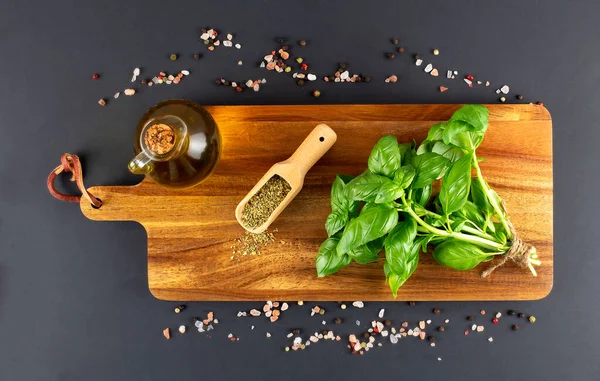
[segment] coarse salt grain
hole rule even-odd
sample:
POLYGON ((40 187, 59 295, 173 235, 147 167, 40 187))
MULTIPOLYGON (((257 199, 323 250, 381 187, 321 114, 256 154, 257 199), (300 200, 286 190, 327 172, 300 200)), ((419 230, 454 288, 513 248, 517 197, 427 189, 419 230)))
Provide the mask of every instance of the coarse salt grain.
POLYGON ((322 325, 326 325, 326 321, 324 319, 322 322, 322 325))
POLYGON ((417 66, 422 66, 420 65, 424 62, 423 61, 422 59, 416 59, 415 64, 417 66))
POLYGON ((419 324, 419 328, 421 329, 425 329, 425 321, 420 321, 419 324))
POLYGON ((424 71, 427 73, 430 73, 432 71, 433 67, 434 66, 430 63, 431 64, 427 64, 425 68, 424 67, 424 71))
POLYGON ((133 89, 125 89, 124 92, 125 95, 130 96, 134 95, 137 92, 133 89))
POLYGON ((484 330, 484 326, 480 325, 481 326, 477 326, 477 332, 483 332, 484 330))
POLYGON ((287 336, 287 338, 291 338, 293 335, 293 333, 289 333, 287 336))
POLYGON ((449 319, 445 319, 445 322, 446 324, 450 322, 450 320, 449 319))
POLYGON ((232 332, 231 334, 230 332, 227 337, 230 338, 234 337, 233 336, 232 332))
POLYGON ((390 335, 390 341, 392 344, 396 344, 398 341, 398 337, 395 335, 390 335))
POLYGON ((179 332, 182 333, 182 334, 186 332, 186 328, 185 325, 181 325, 179 328, 179 332))
POLYGON ((118 92, 114 94, 114 98, 117 99, 119 97, 120 93, 121 92, 118 92))
POLYGON ((191 73, 187 70, 182 70, 181 73, 182 74, 185 76, 189 75, 191 73))
POLYGON ((380 319, 383 318, 385 311, 385 309, 381 309, 379 312, 378 316, 380 319))
POLYGON ((439 75, 438 70, 434 68, 430 73, 430 75, 438 77, 437 76, 439 75))
POLYGON ((453 75, 451 70, 448 70, 447 73, 447 78, 450 79, 451 79, 453 75))
POLYGON ((364 307, 364 303, 361 301, 354 301, 352 305, 357 308, 362 308, 364 307))
POLYGON ((427 320, 426 322, 428 325, 431 324, 432 321, 431 320, 427 320))
POLYGON ((488 340, 489 342, 493 342, 493 337, 489 337, 488 340))
POLYGON ((268 338, 272 337, 271 336, 271 335, 268 331, 266 334, 267 339, 268 338))
POLYGON ((223 46, 226 47, 232 47, 233 45, 234 44, 230 41, 228 40, 224 40, 226 41, 223 41, 223 46))
POLYGON ((500 318, 502 315, 499 311, 495 316, 496 318, 500 318))
POLYGON ((236 45, 235 43, 235 47, 238 49, 241 49, 242 45, 238 43, 236 45))
POLYGON ((387 330, 383 330, 382 332, 381 330, 381 336, 386 337, 390 334, 389 333, 387 330))
POLYGON ((239 66, 243 65, 243 63, 241 60, 237 62, 237 65, 241 65, 239 66))
POLYGON ((358 320, 356 320, 356 325, 359 326, 360 326, 360 321, 358 320))
POLYGON ((500 90, 503 94, 508 94, 510 89, 509 86, 505 85, 501 87, 500 90))
POLYGON ((307 77, 308 80, 311 81, 315 81, 317 79, 316 75, 312 74, 308 74, 307 77))
POLYGON ((477 325, 475 324, 473 324, 471 328, 472 330, 476 330, 477 329, 477 325))
POLYGON ((281 311, 285 311, 287 310, 289 306, 288 307, 288 303, 284 302, 281 307, 281 311))
POLYGON ((436 343, 435 345, 435 342, 434 342, 430 343, 431 348, 432 347, 435 347, 436 343))
POLYGON ((300 344, 302 343, 302 339, 301 337, 297 337, 295 338, 294 339, 294 344, 300 344))

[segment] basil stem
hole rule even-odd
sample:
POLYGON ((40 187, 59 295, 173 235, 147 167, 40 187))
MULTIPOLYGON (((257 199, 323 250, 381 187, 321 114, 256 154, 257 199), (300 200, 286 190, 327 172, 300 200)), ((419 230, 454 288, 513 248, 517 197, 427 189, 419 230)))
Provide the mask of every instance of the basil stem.
POLYGON ((487 248, 493 250, 501 251, 505 252, 509 247, 494 241, 476 236, 455 232, 450 232, 433 227, 421 219, 408 204, 404 196, 403 195, 402 200, 408 214, 417 221, 417 223, 431 233, 444 237, 451 237, 456 239, 474 244, 478 246, 487 248))
POLYGON ((486 182, 483 178, 481 170, 479 166, 475 151, 473 151, 473 165, 476 170, 477 178, 482 187, 485 191, 485 194, 497 215, 497 217, 500 221, 506 233, 508 239, 512 239, 512 233, 508 225, 505 215, 504 211, 497 202, 495 198, 490 196, 491 190, 486 182))

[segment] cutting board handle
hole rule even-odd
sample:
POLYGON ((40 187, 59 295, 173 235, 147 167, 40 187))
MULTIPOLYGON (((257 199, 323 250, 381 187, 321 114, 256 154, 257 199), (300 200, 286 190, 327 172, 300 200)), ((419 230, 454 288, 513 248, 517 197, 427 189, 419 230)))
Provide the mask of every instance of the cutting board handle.
POLYGON ((295 164, 303 176, 307 173, 310 169, 333 145, 337 139, 336 133, 326 124, 320 124, 315 127, 289 159, 288 162, 295 164))

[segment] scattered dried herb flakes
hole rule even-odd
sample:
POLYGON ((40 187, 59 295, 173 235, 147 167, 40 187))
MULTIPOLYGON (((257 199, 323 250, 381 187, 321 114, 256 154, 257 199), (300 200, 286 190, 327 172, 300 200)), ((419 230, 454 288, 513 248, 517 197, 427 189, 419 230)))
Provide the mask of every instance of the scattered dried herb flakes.
POLYGON ((249 228, 256 228, 262 226, 269 219, 272 214, 286 197, 291 190, 291 185, 284 179, 278 175, 274 175, 248 200, 242 212, 242 221, 244 225, 249 228))
POLYGON ((274 233, 278 232, 276 229, 271 232, 266 231, 259 234, 254 234, 246 231, 244 235, 234 240, 234 242, 230 247, 232 250, 232 255, 229 259, 240 261, 242 257, 250 255, 261 255, 261 249, 267 246, 275 240, 274 233))

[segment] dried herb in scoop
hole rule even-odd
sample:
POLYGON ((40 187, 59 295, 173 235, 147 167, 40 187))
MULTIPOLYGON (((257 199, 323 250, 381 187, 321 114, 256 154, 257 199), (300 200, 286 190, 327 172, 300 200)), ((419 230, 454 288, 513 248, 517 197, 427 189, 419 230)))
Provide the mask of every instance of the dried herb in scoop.
POLYGON ((520 239, 509 219, 503 201, 483 178, 476 151, 483 139, 488 126, 488 110, 482 105, 466 105, 455 112, 449 121, 432 125, 426 138, 418 147, 414 144, 398 144, 395 136, 385 136, 374 146, 368 161, 368 169, 356 178, 339 174, 332 185, 331 196, 332 213, 328 216, 325 225, 329 238, 321 245, 316 261, 317 272, 320 277, 334 273, 353 261, 364 264, 377 261, 383 248, 386 257, 383 268, 389 285, 394 295, 418 267, 419 252, 427 252, 428 245, 434 247, 433 257, 439 264, 458 270, 468 270, 498 257, 497 262, 482 273, 485 278, 509 259, 536 275, 534 266, 540 265, 535 248, 520 239), (439 195, 432 195, 433 182, 442 180, 439 195))
POLYGON ((274 175, 249 199, 242 212, 242 219, 244 226, 254 229, 264 224, 275 210, 285 198, 291 189, 290 184, 284 179, 278 175, 274 175))

